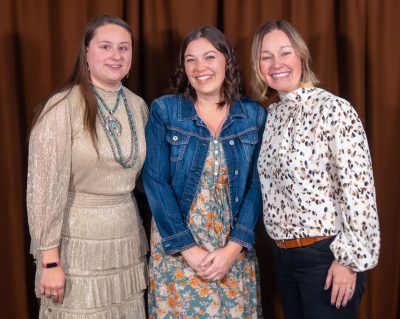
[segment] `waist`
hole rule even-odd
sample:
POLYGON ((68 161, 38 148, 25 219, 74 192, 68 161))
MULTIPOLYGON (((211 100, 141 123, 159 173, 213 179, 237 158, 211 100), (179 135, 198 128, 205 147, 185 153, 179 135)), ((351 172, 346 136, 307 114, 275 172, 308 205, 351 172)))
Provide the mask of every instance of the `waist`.
POLYGON ((308 237, 291 239, 279 240, 275 240, 276 245, 280 248, 282 249, 286 249, 297 248, 311 245, 316 242, 332 237, 330 236, 318 236, 314 237, 308 237))
POLYGON ((91 207, 108 206, 112 206, 130 203, 133 201, 133 197, 131 193, 114 195, 103 195, 83 193, 69 192, 67 200, 67 206, 87 206, 91 207))

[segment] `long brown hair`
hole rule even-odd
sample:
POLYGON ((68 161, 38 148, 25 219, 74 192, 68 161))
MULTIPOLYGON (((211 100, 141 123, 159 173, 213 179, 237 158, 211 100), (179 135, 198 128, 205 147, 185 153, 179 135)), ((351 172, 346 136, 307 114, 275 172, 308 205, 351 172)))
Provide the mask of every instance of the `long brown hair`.
POLYGON ((314 85, 318 83, 318 79, 312 71, 310 66, 311 60, 309 50, 304 40, 298 31, 294 27, 292 24, 284 20, 272 20, 261 26, 254 36, 252 47, 252 57, 253 79, 253 88, 259 99, 263 100, 267 97, 271 97, 276 91, 269 87, 261 73, 259 65, 262 42, 265 35, 275 30, 279 30, 285 33, 289 39, 296 53, 300 57, 302 68, 301 83, 305 83, 310 82, 314 85))
POLYGON ((97 109, 97 101, 91 87, 90 74, 87 64, 87 49, 91 41, 95 35, 98 28, 105 25, 110 24, 118 25, 128 31, 131 37, 132 47, 134 42, 133 37, 133 33, 129 25, 123 20, 118 17, 104 15, 93 18, 87 25, 80 45, 80 50, 71 74, 63 84, 51 94, 47 97, 37 106, 32 124, 32 129, 38 121, 40 117, 44 115, 48 110, 55 106, 66 98, 74 86, 78 84, 84 103, 84 127, 90 134, 93 142, 96 147, 97 143, 96 125, 97 109), (43 111, 46 105, 54 95, 62 92, 66 92, 64 96, 48 107, 46 112, 43 111))
POLYGON ((234 50, 227 40, 224 34, 214 26, 202 26, 192 30, 185 38, 182 43, 175 72, 171 77, 170 82, 170 92, 176 94, 182 94, 185 96, 190 98, 194 102, 198 99, 195 91, 191 85, 186 74, 184 65, 185 57, 185 52, 188 46, 191 42, 200 38, 205 38, 220 52, 224 55, 226 62, 225 78, 221 90, 221 101, 217 104, 222 108, 225 104, 230 105, 235 100, 239 99, 242 91, 240 70, 234 50))

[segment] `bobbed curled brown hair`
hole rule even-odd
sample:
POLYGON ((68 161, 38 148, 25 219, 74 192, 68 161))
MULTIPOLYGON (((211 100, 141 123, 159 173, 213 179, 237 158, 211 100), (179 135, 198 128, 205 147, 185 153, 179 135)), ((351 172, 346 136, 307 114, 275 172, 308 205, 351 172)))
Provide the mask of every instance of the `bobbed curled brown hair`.
POLYGON ((35 110, 35 114, 32 125, 33 128, 41 116, 66 98, 74 86, 78 84, 84 103, 84 127, 89 132, 97 151, 96 117, 97 119, 97 101, 91 87, 90 74, 87 64, 87 49, 96 32, 99 27, 110 24, 116 25, 121 27, 128 31, 131 37, 132 47, 134 43, 133 37, 133 33, 129 25, 125 21, 118 17, 106 15, 103 15, 92 18, 86 26, 84 34, 80 44, 79 54, 76 59, 76 61, 71 73, 65 82, 56 90, 41 102, 35 110), (47 103, 54 95, 62 92, 66 92, 64 96, 53 104, 46 108, 46 112, 43 111, 47 103))
POLYGON ((169 92, 175 94, 181 94, 189 98, 195 103, 197 99, 197 95, 195 90, 190 84, 189 80, 185 71, 185 53, 188 46, 191 42, 200 38, 206 38, 215 48, 217 50, 223 54, 226 60, 225 78, 220 91, 221 100, 217 103, 221 108, 225 105, 231 105, 234 100, 240 99, 242 90, 240 69, 234 50, 222 32, 213 26, 206 25, 193 29, 184 39, 182 43, 178 57, 177 66, 174 73, 170 79, 170 85, 169 92))

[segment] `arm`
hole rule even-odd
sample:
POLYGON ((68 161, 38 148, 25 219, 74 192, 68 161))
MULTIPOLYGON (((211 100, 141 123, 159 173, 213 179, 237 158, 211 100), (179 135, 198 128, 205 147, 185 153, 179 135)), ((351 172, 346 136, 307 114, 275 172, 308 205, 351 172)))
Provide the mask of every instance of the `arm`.
POLYGON ((258 138, 258 142, 255 148, 249 170, 245 192, 241 206, 238 215, 238 219, 235 226, 230 235, 230 240, 250 250, 255 242, 255 227, 259 219, 262 209, 261 189, 257 167, 258 158, 261 147, 267 113, 264 109, 260 109, 257 115, 258 138))
POLYGON ((196 245, 195 241, 190 232, 183 218, 171 184, 170 159, 170 153, 168 143, 166 140, 167 127, 166 129, 166 116, 163 112, 162 107, 158 101, 154 101, 151 106, 150 116, 146 128, 147 155, 143 171, 143 182, 149 204, 162 239, 162 243, 165 253, 170 254, 176 253, 196 245))
POLYGON ((334 163, 333 174, 332 178, 337 186, 335 190, 340 209, 342 223, 341 228, 331 246, 331 250, 336 258, 329 270, 326 282, 326 289, 332 286, 331 302, 338 307, 345 306, 353 294, 356 280, 356 272, 364 271, 373 267, 377 264, 379 254, 380 240, 379 226, 375 198, 375 192, 370 155, 366 136, 361 123, 354 109, 343 100, 336 100, 330 109, 333 115, 332 121, 336 124, 331 129, 333 134, 329 145, 334 163))
MULTIPOLYGON (((70 174, 71 148, 71 128, 67 100, 63 101, 48 111, 45 109, 43 115, 36 124, 30 137, 29 148, 27 190, 27 203, 29 227, 32 239, 32 252, 39 261, 45 263, 59 261, 58 249, 65 205, 67 198, 70 174)), ((57 301, 61 303, 62 299, 64 283, 64 273, 61 267, 42 269, 40 280, 39 293, 49 295, 53 292, 57 293, 57 301)))

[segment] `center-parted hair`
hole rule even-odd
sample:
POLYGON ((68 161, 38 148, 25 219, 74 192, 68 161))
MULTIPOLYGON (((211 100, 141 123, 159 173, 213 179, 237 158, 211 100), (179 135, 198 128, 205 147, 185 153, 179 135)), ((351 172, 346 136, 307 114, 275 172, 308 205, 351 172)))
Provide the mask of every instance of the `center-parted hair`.
POLYGON ((67 93, 52 105, 46 107, 47 111, 56 105, 66 98, 74 86, 78 85, 80 89, 84 103, 84 127, 90 134, 93 142, 97 149, 96 119, 97 117, 97 105, 96 98, 91 87, 90 72, 87 65, 87 50, 99 27, 110 24, 119 26, 125 29, 130 35, 133 49, 134 40, 132 31, 130 27, 125 21, 118 17, 105 15, 94 17, 87 25, 80 44, 80 50, 76 60, 75 64, 71 73, 67 80, 54 92, 47 97, 43 102, 39 104, 35 111, 35 115, 33 120, 32 129, 39 119, 46 111, 42 111, 51 97, 58 93, 65 92, 67 93))
POLYGON ((260 27, 253 38, 252 51, 253 84, 253 88, 257 96, 261 100, 271 97, 276 91, 269 87, 260 71, 260 58, 262 43, 265 35, 275 30, 279 30, 285 33, 289 39, 293 47, 295 52, 299 57, 301 61, 302 70, 300 82, 305 83, 310 82, 314 85, 318 83, 318 79, 312 71, 310 66, 311 60, 309 50, 304 40, 298 31, 294 27, 292 24, 284 20, 272 20, 260 27))
POLYGON ((197 95, 196 92, 190 83, 185 70, 185 53, 188 46, 191 42, 200 38, 205 38, 220 52, 224 55, 226 62, 225 78, 221 88, 221 99, 218 104, 221 108, 226 104, 231 105, 234 100, 239 100, 242 92, 240 68, 233 48, 229 43, 223 33, 213 26, 202 26, 192 30, 184 39, 181 46, 176 69, 170 80, 170 92, 176 94, 182 94, 191 99, 194 103, 197 99, 197 95))

